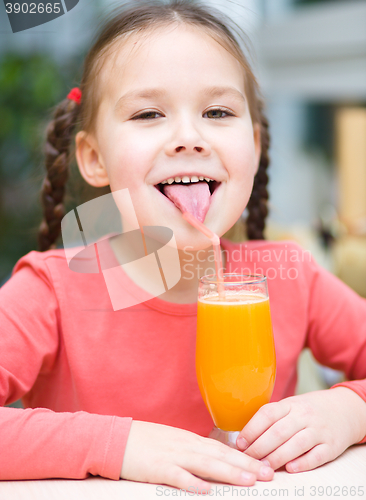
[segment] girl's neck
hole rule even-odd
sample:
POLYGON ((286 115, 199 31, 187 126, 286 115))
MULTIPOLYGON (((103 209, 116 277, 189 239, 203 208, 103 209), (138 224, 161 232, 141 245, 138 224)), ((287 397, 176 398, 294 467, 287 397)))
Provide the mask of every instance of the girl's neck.
MULTIPOLYGON (((178 303, 192 303, 197 302, 199 278, 205 275, 215 273, 215 265, 212 245, 207 248, 197 251, 178 250, 181 273, 181 278, 176 284, 163 294, 159 295, 159 299, 169 302, 178 303)), ((140 269, 136 268, 136 270, 132 269, 125 270, 126 274, 134 281, 136 285, 150 293, 156 288, 156 278, 154 274, 141 273, 140 269)), ((134 261, 139 253, 136 248, 128 247, 128 257, 119 243, 118 237, 110 238, 110 243, 117 259, 121 263, 128 261, 130 262, 134 261)), ((165 258, 163 271, 164 277, 176 275, 176 259, 165 258)), ((225 253, 221 249, 224 271, 226 266, 225 253)), ((177 252, 172 248, 172 252, 177 252)))
MULTIPOLYGON (((197 301, 198 295, 198 289, 199 279, 204 275, 216 273, 215 266, 213 249, 212 246, 204 250, 194 251, 186 251, 180 250, 179 255, 181 266, 181 278, 177 284, 158 298, 169 302, 180 303, 192 303, 197 301)), ((221 250, 222 260, 224 271, 226 266, 225 253, 221 250)))

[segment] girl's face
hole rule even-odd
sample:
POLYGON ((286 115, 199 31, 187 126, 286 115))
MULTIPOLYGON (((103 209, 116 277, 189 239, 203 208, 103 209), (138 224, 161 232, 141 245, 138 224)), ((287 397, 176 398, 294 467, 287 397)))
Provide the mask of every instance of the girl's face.
POLYGON ((101 72, 102 97, 96 122, 96 131, 94 135, 79 133, 77 139, 77 157, 81 173, 93 185, 110 184, 112 192, 128 187, 140 226, 161 225, 173 229, 179 248, 206 248, 209 241, 182 218, 180 210, 161 191, 163 181, 176 177, 193 176, 212 179, 210 203, 204 224, 221 236, 235 223, 242 213, 249 199, 260 156, 259 126, 253 127, 245 94, 243 70, 238 61, 213 39, 198 29, 185 25, 158 30, 144 39, 135 35, 121 42, 109 57, 101 72))

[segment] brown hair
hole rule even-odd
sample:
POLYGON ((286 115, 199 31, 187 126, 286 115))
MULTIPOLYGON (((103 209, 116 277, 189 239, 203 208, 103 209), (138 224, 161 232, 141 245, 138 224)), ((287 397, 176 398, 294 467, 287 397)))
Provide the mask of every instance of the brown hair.
POLYGON ((42 186, 42 199, 44 218, 39 229, 38 241, 40 251, 48 250, 55 242, 61 233, 61 221, 65 213, 64 204, 65 185, 69 176, 70 148, 75 127, 79 126, 81 130, 93 130, 99 104, 100 96, 98 92, 98 77, 106 59, 107 52, 111 50, 114 43, 131 34, 149 31, 175 23, 184 23, 201 28, 231 53, 241 64, 245 71, 246 94, 253 123, 259 123, 261 127, 261 141, 262 149, 259 168, 254 180, 253 190, 248 204, 247 235, 249 239, 264 239, 265 220, 268 212, 267 207, 268 193, 266 188, 268 180, 266 171, 269 163, 268 154, 269 143, 268 122, 263 113, 263 105, 260 95, 258 85, 246 58, 233 34, 228 27, 233 22, 215 9, 209 9, 194 1, 188 0, 172 0, 166 4, 155 0, 140 2, 135 6, 127 5, 113 11, 96 41, 86 56, 80 88, 82 92, 82 101, 80 105, 73 101, 66 99, 59 104, 47 129, 47 136, 45 152, 45 162, 47 173, 42 186))

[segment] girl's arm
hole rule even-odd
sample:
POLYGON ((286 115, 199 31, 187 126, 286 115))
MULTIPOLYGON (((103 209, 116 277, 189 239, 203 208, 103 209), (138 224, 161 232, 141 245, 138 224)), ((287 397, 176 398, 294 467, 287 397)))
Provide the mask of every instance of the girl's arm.
POLYGON ((311 287, 309 296, 308 313, 308 330, 307 345, 320 363, 345 372, 350 381, 338 384, 329 390, 313 392, 288 398, 276 403, 271 403, 261 408, 242 431, 238 446, 251 456, 260 459, 266 459, 275 469, 285 464, 289 473, 312 469, 339 456, 345 449, 354 444, 366 441, 366 300, 360 297, 337 278, 312 262, 305 271, 311 287))
POLYGON ((19 480, 53 478, 60 478, 83 479, 91 474, 117 480, 120 478, 120 471, 125 447, 132 419, 113 416, 92 414, 80 411, 75 413, 61 412, 54 412, 46 408, 24 409, 1 407, 0 412, 0 440, 1 444, 0 465, 0 480, 19 480))
MULTIPOLYGON (((37 271, 30 264, 33 258, 29 257, 21 260, 16 267, 20 270, 0 289, 0 439, 1 446, 0 461, 0 480, 25 479, 35 479, 57 477, 82 479, 90 474, 99 475, 113 479, 119 479, 123 455, 132 419, 113 416, 92 414, 81 411, 73 413, 58 413, 45 408, 14 409, 16 408, 1 407, 15 401, 28 394, 37 380, 48 377, 58 359, 58 353, 62 343, 59 338, 58 304, 45 266, 37 265, 37 271)), ((51 395, 56 401, 58 395, 51 395)))

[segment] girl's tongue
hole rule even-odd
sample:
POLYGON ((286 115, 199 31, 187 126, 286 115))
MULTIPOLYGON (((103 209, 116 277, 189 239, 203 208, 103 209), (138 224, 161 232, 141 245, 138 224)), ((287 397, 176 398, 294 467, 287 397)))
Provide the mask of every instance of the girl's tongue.
POLYGON ((164 185, 163 189, 164 193, 176 206, 182 213, 189 212, 201 222, 205 221, 204 220, 210 205, 210 190, 207 182, 197 182, 199 183, 183 184, 178 184, 164 185))

